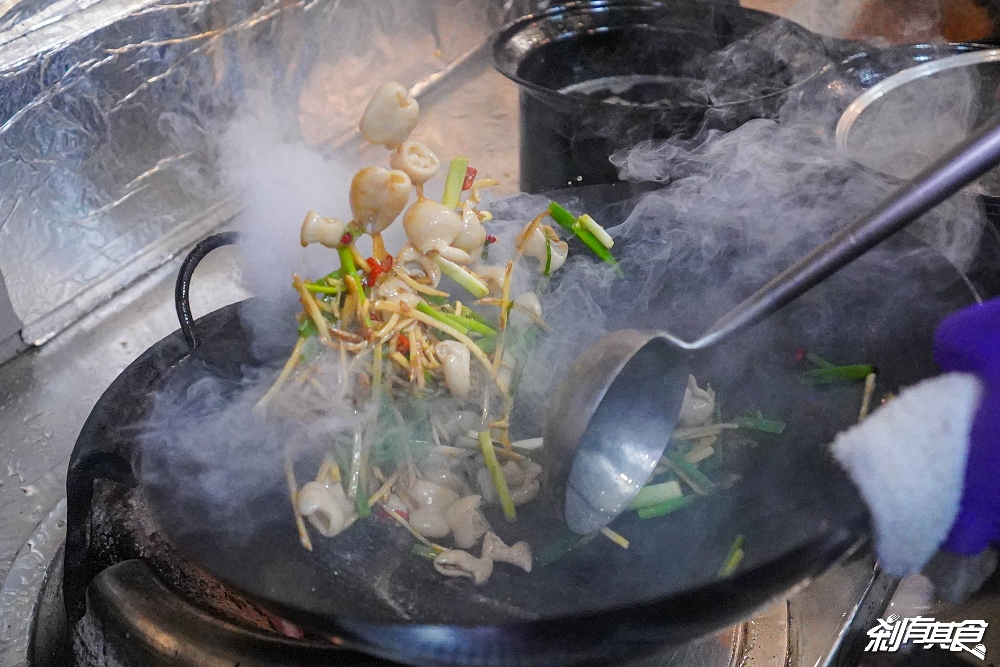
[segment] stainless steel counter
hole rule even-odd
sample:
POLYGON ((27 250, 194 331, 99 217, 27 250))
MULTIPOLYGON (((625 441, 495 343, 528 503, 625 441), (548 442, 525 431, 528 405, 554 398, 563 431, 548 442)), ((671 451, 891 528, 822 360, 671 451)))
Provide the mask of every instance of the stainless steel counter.
MULTIPOLYGON (((63 496, 68 459, 81 426, 104 389, 140 353, 178 326, 173 304, 173 282, 179 261, 175 260, 146 277, 115 300, 91 313, 41 348, 31 349, 0 367, 0 553, 0 580, 4 579, 15 555, 33 533, 36 527, 63 496)), ((213 253, 198 269, 191 299, 196 313, 204 313, 248 296, 239 284, 239 271, 231 248, 213 253)))
MULTIPOLYGON (((0 33, 0 267, 14 312, 23 324, 22 337, 30 344, 42 343, 235 213, 231 191, 219 173, 220 139, 237 115, 268 113, 280 134, 328 151, 355 127, 366 99, 381 81, 396 80, 422 90, 421 104, 433 107, 490 68, 483 46, 492 32, 524 3, 472 0, 387 0, 377 3, 318 0, 201 0, 177 3, 155 0, 56 0, 47 4, 26 2, 43 7, 0 33), (452 67, 458 60, 472 67, 452 67)), ((463 89, 461 103, 438 107, 442 122, 427 134, 443 149, 465 140, 462 150, 511 156, 516 154, 516 119, 506 114, 515 98, 494 73, 492 84, 474 91, 463 89)))

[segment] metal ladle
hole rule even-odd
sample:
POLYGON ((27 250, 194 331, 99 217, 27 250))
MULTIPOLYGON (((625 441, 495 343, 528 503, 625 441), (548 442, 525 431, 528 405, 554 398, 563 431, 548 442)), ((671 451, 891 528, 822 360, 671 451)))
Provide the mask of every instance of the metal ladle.
POLYGON ((678 419, 689 374, 691 352, 707 349, 770 316, 1000 163, 1000 117, 996 117, 909 182, 872 211, 851 223, 723 316, 702 337, 689 342, 662 331, 619 330, 605 336, 587 350, 572 367, 558 392, 545 432, 545 448, 556 496, 562 503, 567 526, 577 534, 589 534, 599 530, 624 511, 648 479, 665 450, 678 419))

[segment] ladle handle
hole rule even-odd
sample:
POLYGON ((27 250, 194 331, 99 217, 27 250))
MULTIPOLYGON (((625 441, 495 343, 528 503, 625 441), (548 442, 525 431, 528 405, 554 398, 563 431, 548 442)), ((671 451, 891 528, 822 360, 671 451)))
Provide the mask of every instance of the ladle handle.
POLYGON ((702 349, 720 342, 730 335, 758 323, 827 278, 943 201, 1000 163, 1000 115, 985 124, 970 137, 923 171, 875 209, 839 231, 801 260, 781 273, 717 321, 702 337, 686 346, 690 349, 702 349))

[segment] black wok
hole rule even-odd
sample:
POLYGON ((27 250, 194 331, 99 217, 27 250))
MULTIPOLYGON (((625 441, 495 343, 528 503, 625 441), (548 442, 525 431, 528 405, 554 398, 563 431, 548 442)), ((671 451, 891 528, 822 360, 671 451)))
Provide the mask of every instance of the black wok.
MULTIPOLYGON (((910 235, 898 235, 747 334, 695 359, 694 374, 714 386, 728 414, 758 409, 789 424, 782 436, 762 435, 724 454, 723 489, 674 514, 645 521, 628 512, 611 525, 632 542, 627 551, 599 537, 540 567, 539 558, 553 558, 566 536, 545 498, 525 507, 516 525, 489 514, 492 525, 505 540, 528 539, 536 551, 536 568, 531 574, 498 568, 486 586, 440 577, 427 561, 409 552, 412 538, 391 521, 375 517, 359 522, 335 539, 314 539, 315 550, 307 553, 298 542, 279 452, 254 452, 274 464, 256 474, 252 485, 233 487, 243 496, 219 498, 205 484, 205 460, 188 460, 165 440, 146 438, 156 405, 179 406, 190 422, 174 424, 173 437, 182 438, 208 406, 237 399, 246 388, 246 376, 279 368, 295 339, 294 327, 276 344, 257 344, 243 316, 260 305, 253 299, 224 308, 191 323, 186 291, 195 266, 212 248, 235 241, 232 235, 211 236, 191 253, 177 284, 183 327, 142 355, 108 388, 79 436, 94 456, 106 456, 107 475, 143 484, 160 529, 172 545, 209 572, 280 615, 364 652, 412 665, 551 665, 612 660, 705 635, 739 620, 822 571, 867 538, 868 516, 858 493, 824 448, 834 435, 857 418, 861 388, 849 385, 819 390, 801 385, 794 360, 795 348, 811 349, 837 363, 874 363, 879 369, 880 387, 889 391, 937 373, 930 354, 933 328, 943 316, 974 301, 973 289, 953 267, 910 235), (745 557, 732 577, 718 575, 736 536, 743 535, 745 557), (899 282, 921 298, 899 304, 899 282)), ((610 326, 658 326, 668 315, 698 330, 725 308, 707 301, 715 292, 673 276, 648 309, 610 326)), ((228 435, 238 449, 220 445, 220 452, 248 451, 267 429, 250 415, 228 435)), ((628 205, 606 203, 606 190, 586 207, 606 219, 628 213, 628 205)), ((229 477, 241 475, 241 456, 214 460, 229 477)), ((739 262, 739 251, 719 253, 719 271, 739 262)), ((315 461, 301 461, 297 472, 304 479, 315 471, 315 461)))

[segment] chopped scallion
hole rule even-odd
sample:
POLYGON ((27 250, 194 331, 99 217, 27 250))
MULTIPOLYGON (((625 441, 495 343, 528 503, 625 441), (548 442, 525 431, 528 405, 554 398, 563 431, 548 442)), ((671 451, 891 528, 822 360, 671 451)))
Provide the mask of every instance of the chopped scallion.
POLYGON ((430 546, 420 543, 416 543, 411 546, 411 552, 418 556, 434 561, 438 555, 440 555, 441 551, 430 546))
POLYGON ((460 323, 456 321, 456 317, 452 315, 435 310, 426 303, 421 301, 417 305, 417 310, 437 320, 454 328, 462 334, 467 334, 469 330, 460 323))
MULTIPOLYGON (((460 324, 470 331, 486 336, 495 336, 498 332, 488 325, 483 323, 476 319, 464 316, 464 314, 460 316, 449 313, 445 314, 456 323, 460 324)), ((466 309, 463 313, 473 311, 466 309)))
POLYGON ((479 348, 487 355, 491 354, 496 351, 497 341, 495 335, 474 341, 479 348))
POLYGON ((421 296, 427 301, 433 305, 440 306, 446 305, 448 301, 447 297, 440 296, 436 295, 424 294, 421 296))
POLYGON ((584 229, 592 234, 605 248, 610 250, 614 245, 614 240, 601 225, 596 222, 589 214, 584 214, 578 218, 578 222, 584 229))
POLYGON ((350 245, 340 244, 337 249, 341 264, 342 270, 346 272, 346 275, 358 275, 358 270, 355 263, 353 254, 349 246, 350 245))
POLYGON ((361 488, 364 484, 360 484, 355 500, 358 512, 360 518, 366 518, 371 515, 371 509, 368 502, 366 489, 361 488))
POLYGON ((695 500, 698 497, 694 495, 688 495, 672 499, 659 504, 637 510, 637 515, 643 519, 647 519, 665 515, 676 511, 685 507, 695 500))
POLYGON ((449 209, 455 209, 458 205, 465 180, 469 161, 468 157, 458 156, 451 160, 447 174, 442 199, 442 204, 449 209))
POLYGON ((593 233, 584 228, 570 212, 555 202, 550 202, 549 214, 558 224, 581 240, 591 251, 606 263, 614 267, 616 272, 620 277, 625 275, 618 263, 605 246, 595 237, 593 233))
POLYGON ((569 232, 573 232, 573 226, 576 222, 576 217, 562 206, 555 202, 551 202, 549 208, 549 214, 555 222, 561 226, 569 232))
POLYGON ((846 366, 837 366, 826 368, 820 368, 803 372, 801 376, 804 382, 814 385, 820 385, 864 380, 867 376, 875 371, 874 367, 870 365, 850 365, 846 366))
POLYGON ((767 419, 758 417, 738 417, 733 419, 733 422, 737 424, 742 428, 776 434, 782 434, 786 427, 786 423, 778 420, 767 419))
POLYGON ((516 520, 516 509, 504 476, 496 457, 489 431, 485 430, 478 434, 478 439, 485 464, 489 472, 500 501, 501 506, 507 519, 512 522, 516 520))
POLYGON ((676 451, 669 451, 665 455, 671 467, 678 476, 690 486, 697 493, 703 495, 710 493, 714 490, 715 484, 707 477, 693 464, 688 461, 683 455, 676 451))
POLYGON ((459 265, 451 261, 438 256, 435 260, 442 272, 471 294, 477 298, 483 298, 487 296, 489 292, 488 286, 478 278, 468 271, 459 265))
POLYGON ((565 529, 565 532, 559 536, 539 553, 537 560, 539 566, 543 567, 551 564, 568 553, 574 548, 584 542, 588 539, 565 529))
POLYGON ((816 366, 820 368, 831 368, 835 367, 835 365, 816 354, 809 351, 806 355, 806 359, 816 366))
POLYGON ((683 496, 679 483, 675 481, 669 481, 660 484, 650 485, 643 487, 629 505, 629 509, 636 510, 657 505, 683 496))
POLYGON ((719 572, 719 577, 728 577, 733 574, 741 561, 744 555, 742 547, 744 542, 744 535, 738 535, 732 544, 728 553, 727 558, 719 572))
POLYGON ((343 289, 340 285, 334 286, 324 285, 315 283, 303 283, 306 289, 311 292, 324 294, 337 295, 343 293, 343 289))
POLYGON ((628 549, 630 545, 629 540, 615 531, 606 526, 601 528, 600 533, 623 549, 628 549))

